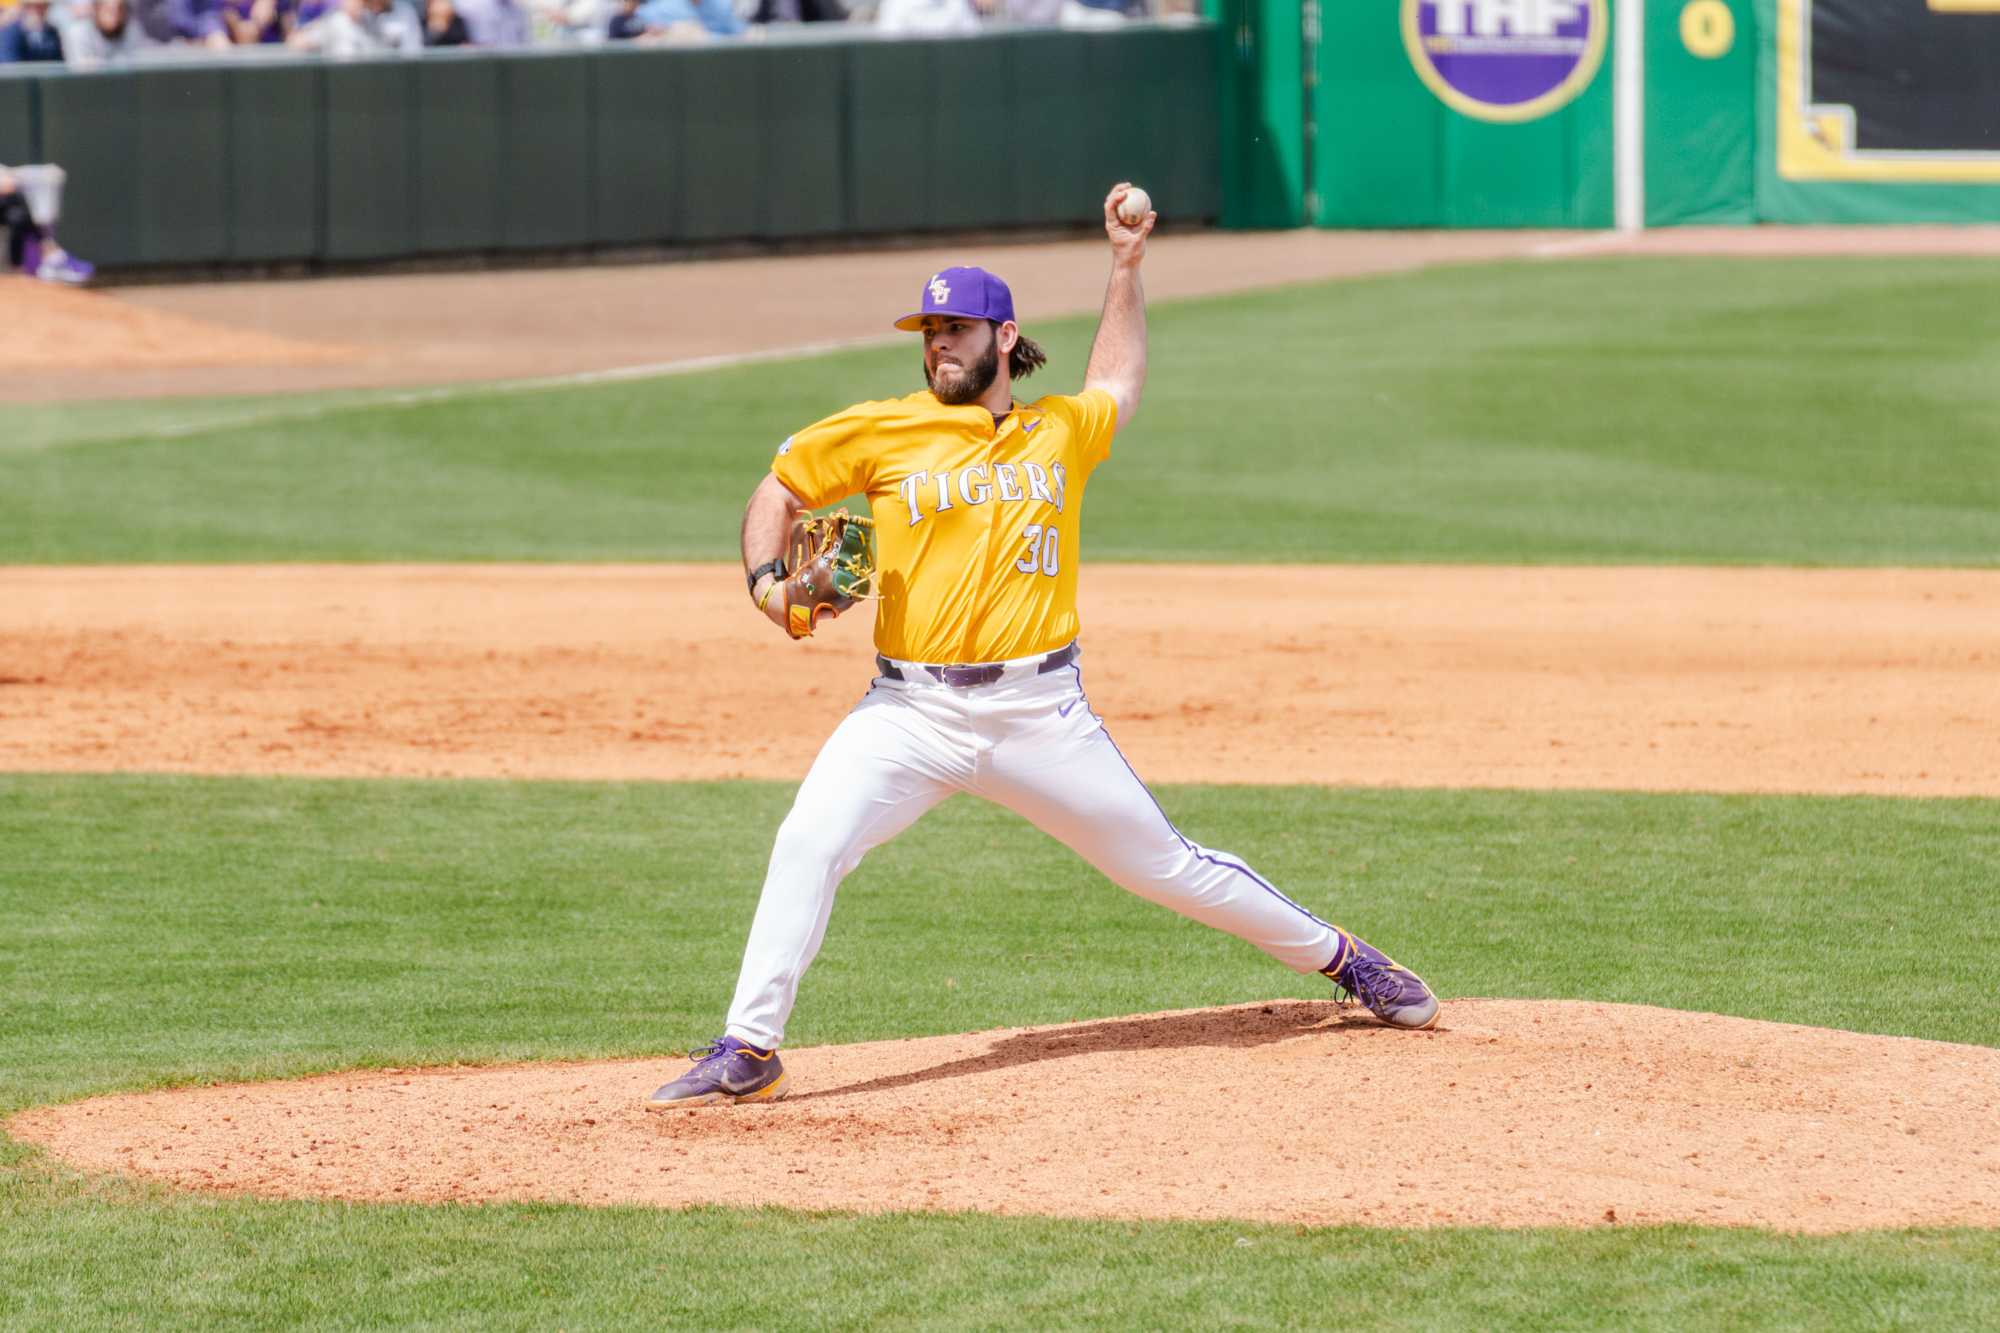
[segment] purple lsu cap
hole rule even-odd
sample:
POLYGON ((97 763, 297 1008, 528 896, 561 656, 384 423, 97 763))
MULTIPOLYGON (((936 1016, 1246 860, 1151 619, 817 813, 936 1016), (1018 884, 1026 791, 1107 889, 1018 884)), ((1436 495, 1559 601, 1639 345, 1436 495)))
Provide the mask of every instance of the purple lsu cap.
POLYGON ((1013 321, 1015 316, 1010 289, 999 277, 980 267, 949 267, 933 275, 923 289, 921 309, 896 321, 895 328, 906 331, 920 331, 923 318, 929 315, 946 315, 988 320, 998 323, 1013 321))

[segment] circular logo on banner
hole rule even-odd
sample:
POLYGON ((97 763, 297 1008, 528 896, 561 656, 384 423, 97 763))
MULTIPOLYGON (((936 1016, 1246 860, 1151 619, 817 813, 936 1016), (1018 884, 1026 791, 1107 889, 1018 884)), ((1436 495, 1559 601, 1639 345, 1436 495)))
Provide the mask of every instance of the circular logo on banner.
POLYGON ((1680 32, 1686 49, 1697 58, 1718 59, 1727 54, 1733 46, 1735 31, 1733 14, 1724 0, 1691 0, 1683 9, 1680 20, 1680 32))
POLYGON ((1488 121, 1515 122, 1541 117, 1568 103, 1590 84, 1601 64, 1609 22, 1604 0, 1403 0, 1402 22, 1406 47, 1416 72, 1441 100, 1464 115, 1488 121))

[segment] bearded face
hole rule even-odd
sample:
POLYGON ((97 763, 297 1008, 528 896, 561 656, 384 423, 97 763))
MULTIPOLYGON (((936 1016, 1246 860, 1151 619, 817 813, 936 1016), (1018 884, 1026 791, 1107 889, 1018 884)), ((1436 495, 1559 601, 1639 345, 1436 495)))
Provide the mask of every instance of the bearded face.
POLYGON ((997 376, 999 362, 997 331, 991 323, 984 323, 985 332, 983 348, 975 353, 966 344, 977 342, 977 335, 955 339, 941 348, 934 344, 927 345, 924 357, 924 370, 928 385, 940 402, 949 405, 964 405, 978 401, 993 384, 997 376))

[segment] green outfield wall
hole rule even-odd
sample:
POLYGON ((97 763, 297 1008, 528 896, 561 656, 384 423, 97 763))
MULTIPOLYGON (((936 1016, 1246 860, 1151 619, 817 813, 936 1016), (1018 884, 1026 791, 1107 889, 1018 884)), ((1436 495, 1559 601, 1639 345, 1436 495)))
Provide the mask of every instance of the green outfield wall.
POLYGON ((1644 184, 1646 225, 1748 223, 1760 220, 1756 208, 1756 88, 1759 74, 1754 0, 1657 0, 1646 7, 1644 130, 1644 184))
POLYGON ((1775 222, 2000 221, 2000 0, 1649 0, 1637 8, 1608 0, 1214 0, 1211 10, 1229 33, 1224 220, 1267 226, 1298 218, 1333 227, 1602 227, 1613 223, 1617 190, 1614 55, 1621 13, 1643 20, 1642 151, 1634 157, 1648 225, 1775 222))
POLYGON ((1222 27, 1221 125, 1223 189, 1222 221, 1225 226, 1267 228, 1302 226, 1309 220, 1306 205, 1309 119, 1304 113, 1307 49, 1296 0, 1220 0, 1211 8, 1222 27))
POLYGON ((1411 54, 1403 12, 1394 2, 1362 0, 1322 6, 1311 107, 1314 115, 1313 221, 1331 227, 1608 227, 1613 219, 1610 78, 1584 70, 1573 95, 1543 112, 1513 120, 1494 119, 1453 105, 1426 81, 1411 54))
POLYGON ((1220 26, 1136 24, 1110 34, 1026 30, 953 40, 776 40, 735 46, 430 55, 389 61, 172 64, 0 78, 0 161, 56 160, 70 173, 62 235, 75 250, 110 268, 255 262, 372 262, 423 256, 762 241, 1088 223, 1098 218, 1105 189, 1120 178, 1146 182, 1164 218, 1208 222, 1223 214, 1220 26))
POLYGON ((423 256, 790 241, 973 229, 1090 224, 1105 186, 1121 177, 1145 182, 1166 219, 1248 227, 1607 227, 1620 194, 1615 78, 1619 15, 1643 16, 1642 152, 1634 157, 1647 223, 2000 221, 1999 0, 1512 0, 1210 0, 1211 22, 1092 31, 1016 30, 950 40, 778 40, 714 47, 431 54, 420 61, 155 65, 102 73, 0 69, 0 161, 57 160, 70 170, 65 239, 105 266, 373 262, 423 256))

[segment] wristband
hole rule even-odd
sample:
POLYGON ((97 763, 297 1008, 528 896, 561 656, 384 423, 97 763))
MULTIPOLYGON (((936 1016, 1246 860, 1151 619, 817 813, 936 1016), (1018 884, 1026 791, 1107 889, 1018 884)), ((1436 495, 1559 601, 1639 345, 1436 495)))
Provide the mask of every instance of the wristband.
POLYGON ((765 562, 749 572, 747 580, 748 591, 754 596, 757 582, 767 573, 775 574, 781 581, 787 573, 783 558, 774 558, 765 562))

